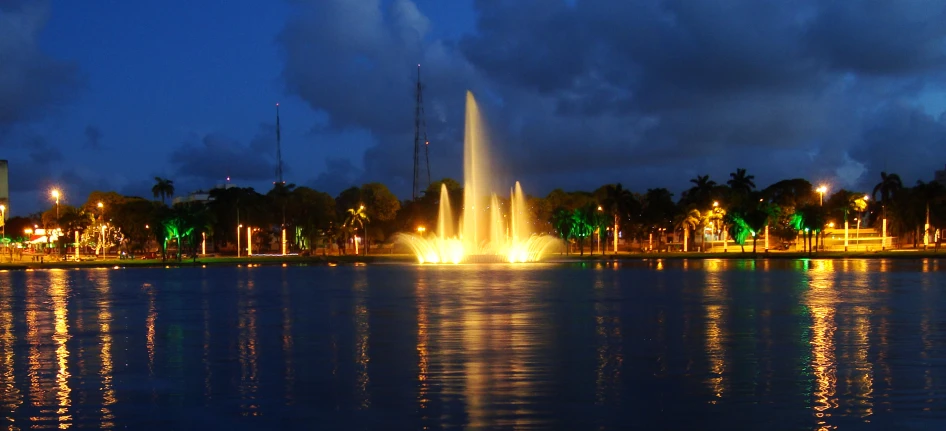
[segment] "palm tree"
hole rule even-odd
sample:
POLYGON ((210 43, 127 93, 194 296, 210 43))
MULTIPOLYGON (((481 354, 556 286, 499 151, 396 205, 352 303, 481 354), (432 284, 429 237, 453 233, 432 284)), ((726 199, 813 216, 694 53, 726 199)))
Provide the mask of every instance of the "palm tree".
POLYGON ((882 206, 883 216, 886 220, 886 207, 888 202, 898 193, 903 189, 903 185, 901 179, 898 174, 889 174, 886 172, 881 172, 881 182, 876 185, 873 190, 871 196, 874 201, 877 201, 877 194, 879 193, 881 197, 880 202, 882 206))
MULTIPOLYGON (((364 230, 364 223, 370 221, 365 209, 365 205, 360 205, 358 209, 352 208, 347 210, 348 215, 345 222, 345 226, 352 228, 357 224, 361 229, 366 240, 367 245, 367 237, 364 230)), ((367 256, 367 247, 365 247, 365 253, 367 256)), ((356 239, 356 248, 357 246, 357 237, 356 239)))
POLYGON ((172 180, 166 179, 159 177, 154 177, 156 184, 152 188, 152 193, 156 199, 159 195, 161 198, 163 203, 165 203, 167 197, 173 197, 175 189, 172 180))
POLYGON ((755 176, 746 174, 746 169, 742 168, 738 168, 735 172, 729 174, 731 179, 727 181, 727 183, 733 191, 745 194, 747 194, 751 191, 756 188, 756 186, 753 181, 755 176))
POLYGON ((688 233, 691 229, 695 229, 701 222, 701 215, 700 211, 692 207, 690 210, 677 216, 675 225, 677 229, 681 229, 683 232, 683 251, 688 252, 688 233))
POLYGON ((605 191, 605 197, 603 205, 613 217, 613 252, 617 254, 618 245, 619 221, 621 217, 626 217, 635 205, 635 199, 633 195, 629 190, 625 189, 624 189, 620 183, 606 186, 605 191))
POLYGON ((709 175, 699 175, 689 181, 695 185, 686 191, 686 197, 689 203, 696 204, 700 207, 708 206, 712 200, 714 191, 717 185, 715 181, 709 179, 709 175))

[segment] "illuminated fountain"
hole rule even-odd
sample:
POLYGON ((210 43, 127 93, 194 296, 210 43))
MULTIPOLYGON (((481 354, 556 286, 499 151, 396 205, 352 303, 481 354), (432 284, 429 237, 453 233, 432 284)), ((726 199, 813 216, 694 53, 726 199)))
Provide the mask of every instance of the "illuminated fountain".
POLYGON ((547 235, 536 235, 523 192, 518 181, 511 190, 508 208, 503 208, 498 197, 492 190, 486 138, 477 104, 472 94, 467 91, 464 145, 464 201, 458 228, 455 232, 453 213, 446 186, 442 184, 436 231, 427 236, 400 235, 398 241, 408 246, 421 263, 500 262, 526 262, 537 261, 546 253, 557 250, 562 244, 557 238, 547 235))

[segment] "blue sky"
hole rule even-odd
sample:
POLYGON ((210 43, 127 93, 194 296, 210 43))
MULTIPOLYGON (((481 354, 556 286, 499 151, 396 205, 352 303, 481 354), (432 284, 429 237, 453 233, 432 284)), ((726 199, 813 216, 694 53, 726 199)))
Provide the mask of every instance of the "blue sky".
POLYGON ((155 175, 174 179, 179 194, 223 183, 228 172, 235 183, 267 191, 274 177, 274 104, 280 102, 286 180, 329 192, 370 181, 382 181, 404 199, 410 196, 414 66, 424 63, 425 97, 433 177, 460 177, 464 90, 474 90, 487 115, 503 178, 521 179, 528 193, 543 195, 554 188, 589 189, 616 181, 639 193, 660 185, 679 195, 693 176, 707 174, 721 183, 738 167, 746 167, 759 186, 796 176, 851 189, 868 190, 882 169, 902 174, 906 183, 928 179, 946 163, 946 80, 946 5, 939 1, 843 3, 815 0, 776 5, 740 0, 693 4, 674 0, 625 2, 545 0, 325 0, 194 2, 173 1, 35 1, 0 3, 0 75, 0 149, 10 161, 13 214, 22 214, 49 206, 48 188, 61 187, 70 203, 83 203, 91 190, 109 189, 149 198, 155 175))

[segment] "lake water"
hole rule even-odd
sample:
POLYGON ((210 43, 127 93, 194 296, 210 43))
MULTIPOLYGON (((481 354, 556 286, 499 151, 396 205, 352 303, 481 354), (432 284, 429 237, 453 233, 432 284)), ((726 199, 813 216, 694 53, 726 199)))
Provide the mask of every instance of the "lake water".
POLYGON ((14 271, 0 274, 0 428, 257 429, 813 429, 946 429, 946 260, 651 261, 598 264, 470 265, 434 267, 405 265, 14 271))

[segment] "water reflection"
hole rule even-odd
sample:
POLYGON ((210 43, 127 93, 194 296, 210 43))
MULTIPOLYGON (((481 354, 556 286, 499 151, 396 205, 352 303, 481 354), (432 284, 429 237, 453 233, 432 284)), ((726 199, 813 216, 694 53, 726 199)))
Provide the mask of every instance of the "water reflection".
POLYGON ((837 367, 835 355, 835 332, 837 328, 835 321, 834 260, 822 260, 810 262, 810 269, 809 290, 807 298, 807 304, 812 319, 810 340, 812 351, 811 369, 815 379, 814 393, 814 408, 818 429, 825 430, 833 428, 829 423, 832 411, 838 407, 838 402, 836 397, 837 375, 837 367))
POLYGON ((723 261, 719 260, 707 261, 705 284, 703 290, 703 299, 705 318, 705 334, 706 356, 709 362, 709 376, 706 382, 714 398, 710 402, 715 403, 726 395, 728 391, 726 376, 727 376, 727 356, 726 343, 729 336, 726 332, 725 323, 727 317, 725 303, 725 290, 721 275, 723 261))
POLYGON ((417 340, 416 349, 418 357, 417 369, 418 393, 417 398, 418 404, 418 408, 421 413, 421 421, 425 423, 428 419, 429 395, 430 388, 429 381, 429 320, 428 287, 426 278, 422 277, 418 279, 416 295, 417 299, 417 340))
POLYGON ((677 260, 561 265, 422 267, 404 266, 270 267, 154 270, 0 272, 0 415, 15 419, 0 428, 180 429, 185 428, 297 428, 313 424, 328 429, 653 429, 722 428, 736 417, 746 428, 835 429, 869 422, 883 430, 903 421, 926 425, 945 419, 946 389, 940 358, 946 357, 946 308, 939 288, 946 280, 934 261, 838 261, 818 260, 740 262, 732 260, 677 260))
MULTIPOLYGON (((293 358, 293 337, 292 330, 293 326, 292 311, 292 301, 290 291, 290 286, 287 280, 283 278, 280 295, 281 295, 282 317, 282 347, 284 362, 283 367, 286 405, 291 405, 294 403, 293 388, 295 381, 295 372, 293 358)), ((285 277, 285 272, 282 273, 283 277, 285 277)))
POLYGON ((2 363, 2 370, 0 370, 0 413, 5 417, 11 416, 23 402, 21 394, 16 381, 15 359, 17 342, 14 325, 13 302, 13 288, 8 284, 0 284, 0 363, 2 363))
POLYGON ((55 355, 58 366, 56 376, 59 423, 59 429, 70 428, 72 419, 69 410, 71 403, 69 381, 70 376, 68 360, 70 354, 66 344, 70 337, 69 331, 67 302, 69 294, 69 287, 66 282, 65 271, 50 271, 49 276, 49 290, 52 302, 54 316, 55 320, 53 340, 56 346, 55 355))
POLYGON ((594 312, 597 361, 595 384, 595 404, 619 404, 622 393, 621 371, 623 367, 624 357, 623 347, 624 343, 621 330, 620 307, 619 303, 608 299, 619 295, 620 285, 606 283, 603 271, 596 271, 594 288, 595 296, 594 312))
POLYGON ((101 380, 102 402, 100 410, 101 414, 100 428, 105 429, 110 429, 114 427, 114 415, 111 409, 118 402, 113 382, 113 375, 114 367, 112 357, 112 333, 111 326, 112 322, 110 290, 110 283, 107 276, 99 276, 96 281, 99 287, 98 291, 99 297, 97 301, 99 330, 100 353, 100 368, 99 372, 101 380))
POLYGON ((255 416, 259 414, 259 406, 257 398, 257 392, 259 385, 257 317, 257 307, 254 280, 250 279, 238 287, 240 296, 239 305, 239 319, 238 323, 239 333, 239 343, 240 383, 239 387, 241 414, 245 416, 255 416))
POLYGON ((369 314, 367 304, 367 268, 362 267, 355 269, 355 280, 353 288, 355 299, 354 310, 355 338, 355 363, 356 367, 355 390, 356 402, 361 409, 365 409, 371 406, 371 399, 369 389, 369 377, 368 368, 370 360, 369 351, 369 314))

